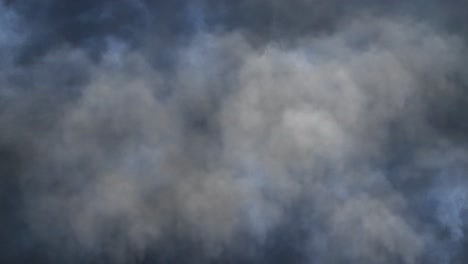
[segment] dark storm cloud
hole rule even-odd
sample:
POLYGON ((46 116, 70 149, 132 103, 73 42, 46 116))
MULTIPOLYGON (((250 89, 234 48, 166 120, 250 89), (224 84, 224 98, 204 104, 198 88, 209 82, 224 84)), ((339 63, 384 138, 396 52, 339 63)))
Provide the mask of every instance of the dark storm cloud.
POLYGON ((9 1, 0 4, 0 220, 0 260, 6 263, 227 263, 466 263, 468 217, 467 81, 465 3, 461 1, 276 0, 112 1, 9 1))

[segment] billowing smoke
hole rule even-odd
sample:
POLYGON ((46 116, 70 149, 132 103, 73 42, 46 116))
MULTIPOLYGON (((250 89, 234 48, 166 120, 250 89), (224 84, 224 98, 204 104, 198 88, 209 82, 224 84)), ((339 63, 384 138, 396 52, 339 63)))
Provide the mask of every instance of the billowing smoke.
POLYGON ((0 261, 6 263, 369 263, 381 264, 467 263, 468 237, 468 115, 467 20, 463 12, 468 6, 462 1, 412 1, 276 0, 78 1, 52 0, 35 2, 15 0, 0 4, 0 206, 0 261))

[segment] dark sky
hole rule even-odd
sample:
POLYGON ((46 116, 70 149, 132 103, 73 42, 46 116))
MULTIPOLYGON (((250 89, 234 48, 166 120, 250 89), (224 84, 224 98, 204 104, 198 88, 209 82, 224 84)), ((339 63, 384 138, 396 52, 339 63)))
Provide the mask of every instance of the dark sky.
POLYGON ((168 1, 134 0, 14 0, 0 1, 0 263, 281 263, 468 264, 468 133, 468 2, 461 0, 386 0, 174 0, 168 1))

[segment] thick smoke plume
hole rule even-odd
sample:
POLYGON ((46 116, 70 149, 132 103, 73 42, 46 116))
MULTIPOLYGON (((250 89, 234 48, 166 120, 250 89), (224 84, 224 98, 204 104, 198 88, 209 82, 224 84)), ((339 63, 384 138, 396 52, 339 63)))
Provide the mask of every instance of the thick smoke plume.
POLYGON ((371 263, 380 264, 467 263, 468 237, 468 116, 467 19, 463 12, 468 6, 464 1, 410 1, 278 0, 76 1, 60 0, 36 1, 12 0, 0 4, 0 238, 0 262, 5 263, 371 263))

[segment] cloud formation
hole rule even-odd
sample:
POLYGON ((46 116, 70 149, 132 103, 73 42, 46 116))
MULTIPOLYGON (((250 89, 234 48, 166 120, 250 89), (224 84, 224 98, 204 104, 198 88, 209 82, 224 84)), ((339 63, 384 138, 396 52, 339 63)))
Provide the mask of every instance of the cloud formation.
POLYGON ((40 263, 215 263, 465 263, 467 192, 466 98, 466 31, 455 23, 465 21, 457 12, 464 3, 431 1, 432 5, 394 1, 385 4, 361 0, 352 4, 345 1, 170 1, 49 1, 35 4, 20 0, 6 2, 0 6, 0 54, 6 54, 0 66, 0 211, 3 221, 0 234, 7 247, 0 251, 0 259, 10 263, 23 263, 33 259, 40 263))

